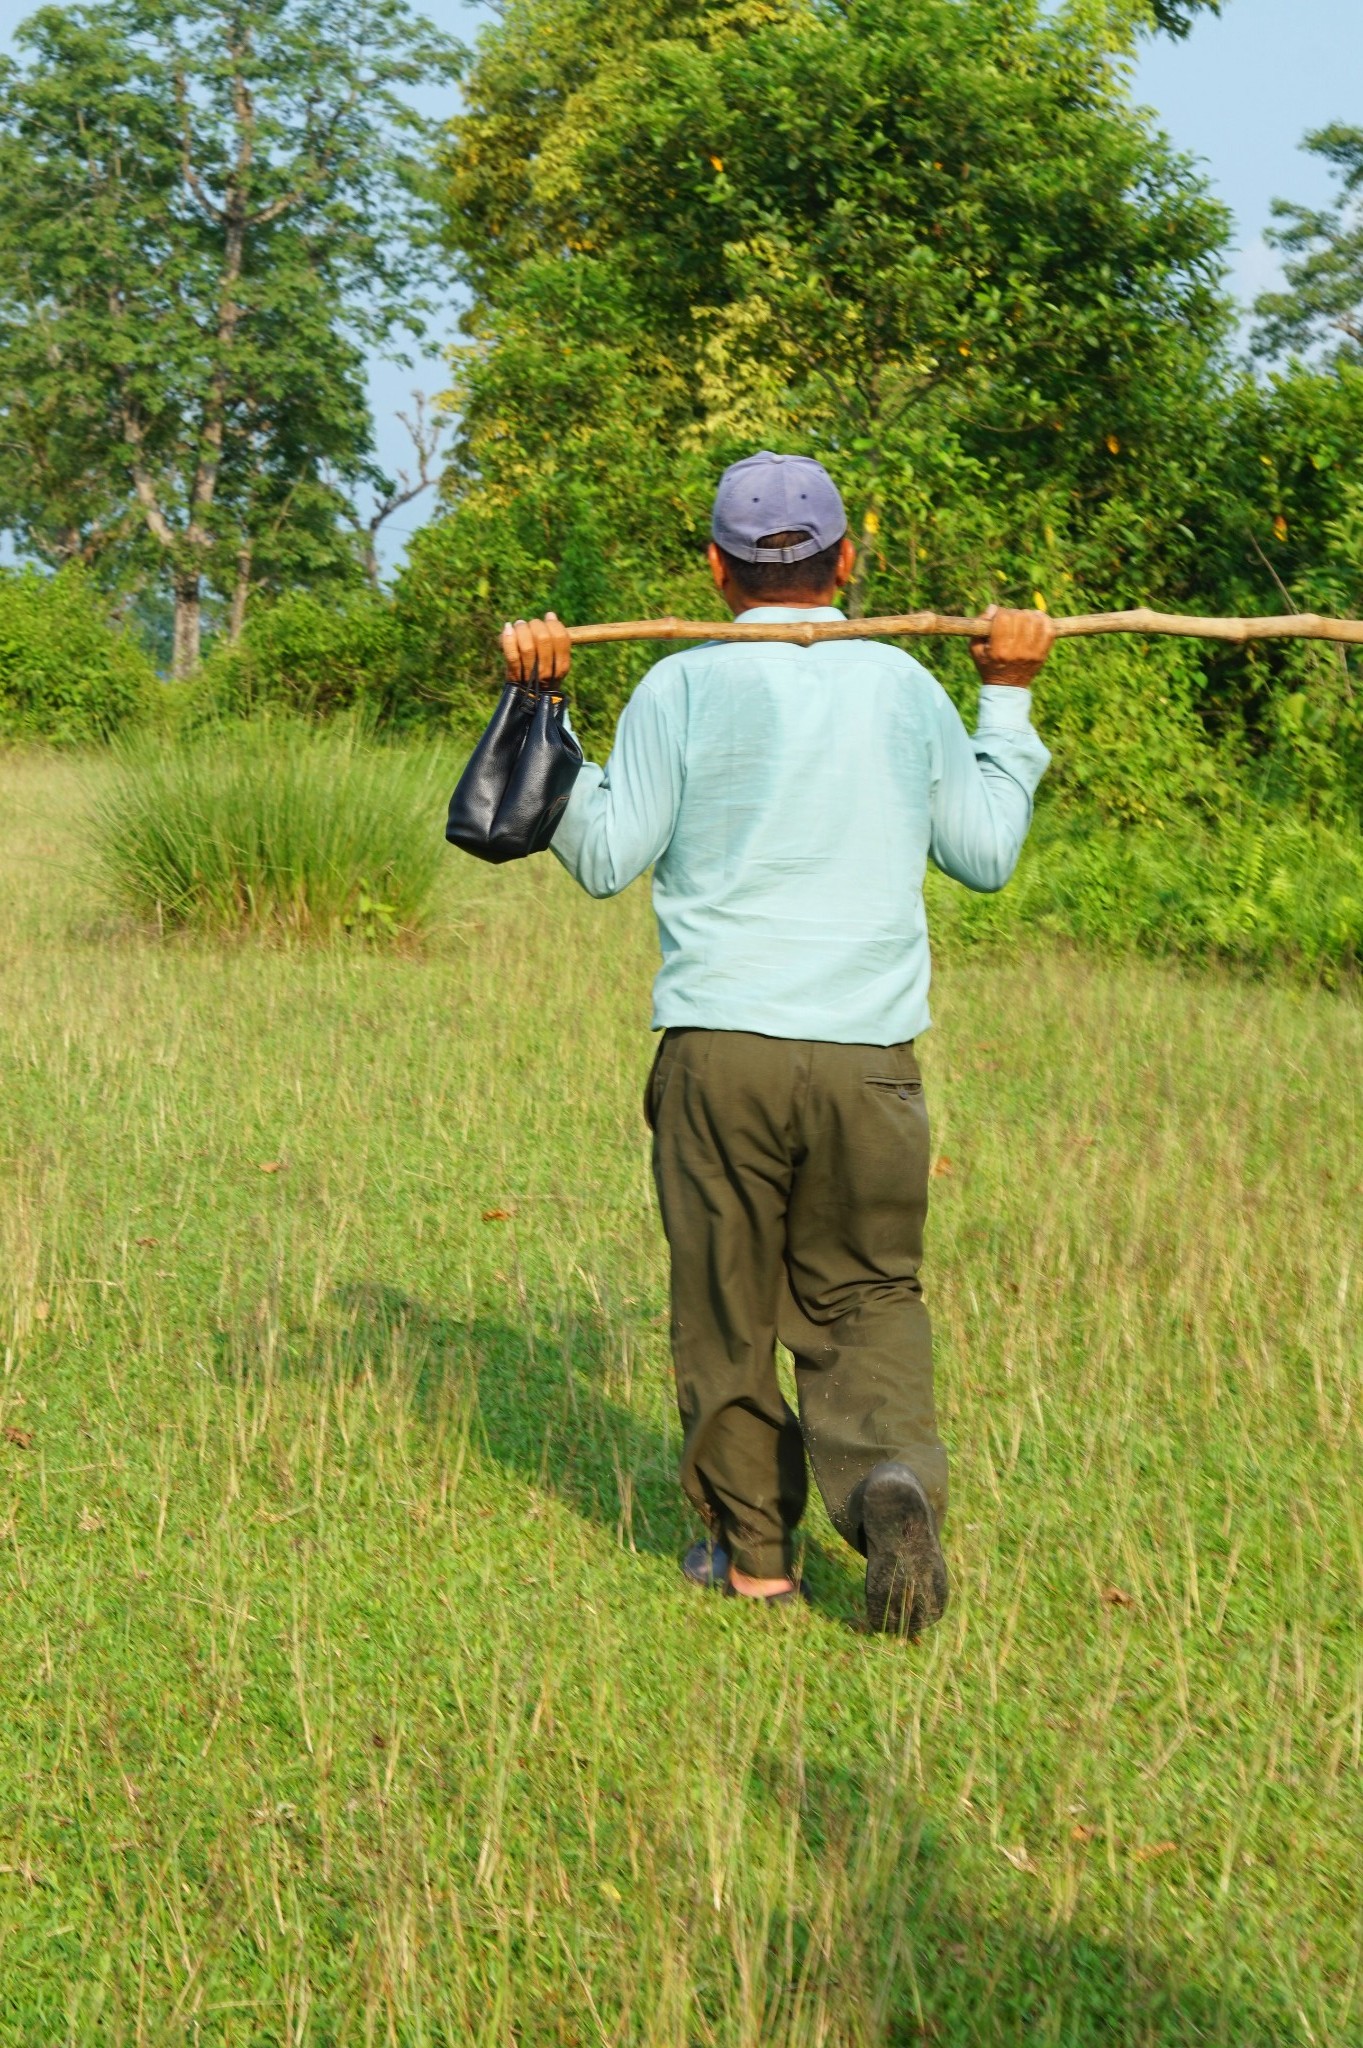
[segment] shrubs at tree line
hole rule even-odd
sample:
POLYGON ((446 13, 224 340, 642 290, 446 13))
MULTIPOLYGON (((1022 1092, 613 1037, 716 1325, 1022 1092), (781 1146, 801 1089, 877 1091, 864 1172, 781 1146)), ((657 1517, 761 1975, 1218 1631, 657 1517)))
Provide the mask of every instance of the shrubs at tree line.
POLYGON ((929 877, 929 913, 936 942, 946 947, 1011 946, 1047 934, 1111 952, 1138 951, 1168 959, 1215 960, 1237 968, 1336 985, 1363 966, 1363 842, 1357 833, 1250 804, 1212 825, 1185 818, 1168 827, 1125 828, 1092 813, 1053 804, 1041 807, 1016 875, 1007 889, 994 897, 973 896, 935 875, 929 877))
POLYGON ((340 590, 329 597, 301 590, 253 611, 238 642, 218 642, 203 668, 189 702, 192 724, 282 710, 312 719, 353 711, 372 724, 409 724, 422 710, 419 694, 407 687, 401 624, 389 599, 365 586, 340 590))
POLYGON ((0 570, 0 741, 44 740, 73 745, 106 740, 128 723, 147 714, 157 683, 148 659, 129 633, 111 627, 98 592, 73 568, 52 577, 30 570, 0 570))

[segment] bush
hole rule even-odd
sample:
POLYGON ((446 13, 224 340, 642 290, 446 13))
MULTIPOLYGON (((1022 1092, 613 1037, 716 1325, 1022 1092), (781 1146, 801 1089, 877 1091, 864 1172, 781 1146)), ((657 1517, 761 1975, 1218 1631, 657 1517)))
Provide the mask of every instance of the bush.
POLYGON ((401 681, 401 637, 390 601, 365 587, 325 598, 301 591, 288 594, 250 615, 243 635, 236 643, 217 642, 206 660, 190 705, 191 722, 205 723, 223 717, 251 717, 274 709, 311 719, 357 710, 373 723, 409 722, 415 708, 407 704, 401 681))
MULTIPOLYGON (((722 615, 703 557, 711 480, 707 475, 689 501, 696 520, 665 563, 649 564, 629 533, 613 528, 566 492, 524 490, 506 507, 481 492, 463 500, 457 516, 436 520, 416 533, 394 594, 408 688, 462 732, 475 733, 486 723, 503 683, 498 638, 504 620, 554 609, 568 624, 671 613, 705 618, 722 615)), ((648 666, 670 650, 660 643, 595 647, 575 660, 569 687, 574 727, 601 759, 609 749, 619 712, 648 666)))
POLYGON ((105 740, 149 710, 158 684, 149 661, 128 634, 110 626, 91 585, 77 570, 67 569, 54 576, 28 570, 0 570, 0 739, 79 744, 105 740))
POLYGON ((140 919, 206 933, 252 932, 307 940, 345 936, 381 943, 403 940, 423 927, 444 851, 441 823, 454 768, 431 752, 379 747, 337 727, 323 733, 296 723, 262 723, 211 732, 170 747, 127 745, 117 755, 112 779, 95 802, 91 828, 98 873, 111 900, 140 919))
POLYGON ((1193 706, 1200 680, 1199 651, 1188 641, 1132 638, 1060 641, 1038 687, 1037 721, 1053 757, 1046 788, 1046 802, 1060 801, 1080 812, 1091 810, 1112 824, 1142 827, 1217 816, 1232 799, 1238 773, 1228 750, 1214 745, 1193 706))
POLYGON ((1219 961, 1258 973, 1337 984, 1363 964, 1363 838, 1355 831, 1265 808, 1248 808, 1217 823, 1122 828, 1098 816, 1051 804, 1043 806, 1010 888, 995 897, 973 896, 936 876, 930 881, 930 914, 935 937, 949 944, 1010 943, 1049 933, 1108 951, 1138 950, 1155 956, 1219 961))

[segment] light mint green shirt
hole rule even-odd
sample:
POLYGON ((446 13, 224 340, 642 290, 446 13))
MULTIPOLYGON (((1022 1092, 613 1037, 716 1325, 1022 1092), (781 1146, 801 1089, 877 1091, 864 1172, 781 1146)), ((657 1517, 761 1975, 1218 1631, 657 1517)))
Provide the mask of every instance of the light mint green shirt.
MULTIPOLYGON (((984 686, 973 740, 941 685, 909 655, 883 642, 837 641, 812 645, 705 643, 668 656, 647 673, 624 708, 606 768, 584 764, 553 842, 553 852, 589 894, 612 896, 651 866, 663 962, 654 989, 653 1026, 739 1030, 792 1039, 893 1045, 916 1037, 929 1023, 930 960, 922 887, 928 859, 973 890, 997 891, 1011 876, 1031 821, 1032 795, 1050 758, 1031 724, 1029 690, 984 686)), ((839 619, 837 610, 761 607, 741 614, 745 623, 839 619)))

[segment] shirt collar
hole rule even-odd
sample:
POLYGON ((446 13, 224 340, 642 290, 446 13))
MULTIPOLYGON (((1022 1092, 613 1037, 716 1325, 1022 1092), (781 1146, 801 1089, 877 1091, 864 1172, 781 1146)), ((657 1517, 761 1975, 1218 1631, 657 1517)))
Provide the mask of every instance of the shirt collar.
POLYGON ((799 607, 795 606, 755 606, 747 609, 736 615, 735 623, 743 624, 821 622, 841 621, 845 616, 839 608, 832 606, 799 607))

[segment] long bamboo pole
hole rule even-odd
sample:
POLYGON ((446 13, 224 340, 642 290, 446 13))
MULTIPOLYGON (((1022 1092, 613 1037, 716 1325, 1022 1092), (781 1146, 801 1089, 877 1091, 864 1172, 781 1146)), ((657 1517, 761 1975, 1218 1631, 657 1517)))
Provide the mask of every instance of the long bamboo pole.
MULTIPOLYGON (((780 642, 806 646, 826 640, 933 636, 988 637, 989 625, 985 619, 923 612, 904 615, 802 623, 719 623, 666 617, 652 620, 583 625, 567 628, 572 644, 584 646, 623 641, 673 641, 780 642)), ((1311 639, 1363 645, 1363 621, 1333 619, 1311 614, 1241 619, 1182 616, 1139 609, 1053 619, 1058 638, 1127 633, 1204 639, 1236 643, 1275 639, 1311 639)))

